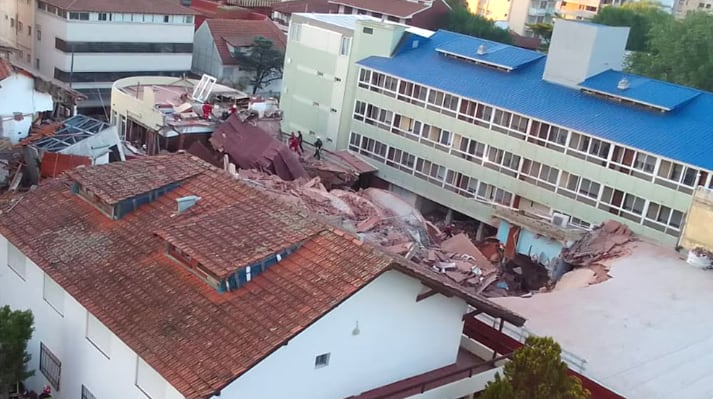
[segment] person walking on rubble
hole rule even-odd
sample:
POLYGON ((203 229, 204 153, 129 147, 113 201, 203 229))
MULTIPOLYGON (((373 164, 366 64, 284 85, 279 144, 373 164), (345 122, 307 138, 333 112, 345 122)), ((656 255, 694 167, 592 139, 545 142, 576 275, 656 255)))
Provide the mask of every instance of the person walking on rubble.
POLYGON ((290 150, 295 151, 299 156, 300 154, 299 147, 298 138, 296 137, 294 132, 292 132, 288 140, 288 145, 290 149, 290 150))
POLYGON ((321 151, 323 144, 320 138, 318 136, 316 140, 314 143, 315 150, 314 157, 318 160, 322 159, 321 158, 321 151))
POLYGON ((297 141, 298 139, 299 148, 301 153, 304 153, 303 142, 303 137, 302 132, 298 130, 297 141))

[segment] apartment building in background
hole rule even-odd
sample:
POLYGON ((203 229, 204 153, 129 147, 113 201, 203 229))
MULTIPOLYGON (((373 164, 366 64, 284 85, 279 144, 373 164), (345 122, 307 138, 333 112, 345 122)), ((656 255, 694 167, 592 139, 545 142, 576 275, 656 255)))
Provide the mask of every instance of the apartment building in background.
POLYGON ((576 20, 590 20, 598 13, 601 8, 609 6, 621 6, 629 2, 629 0, 576 0, 572 1, 566 0, 559 0, 557 6, 557 12, 560 18, 576 20))
POLYGON ((111 85, 114 81, 128 76, 157 75, 180 77, 191 70, 194 24, 194 11, 182 6, 177 2, 169 0, 101 1, 83 0, 71 1, 65 0, 33 1, 36 16, 32 23, 34 47, 32 65, 41 75, 49 77, 82 93, 88 98, 78 105, 85 113, 91 108, 100 110, 109 105, 111 85))
POLYGON ((11 61, 24 66, 31 66, 34 52, 35 23, 34 19, 35 11, 35 0, 0 0, 0 33, 0 45, 11 47, 14 51, 11 56, 11 61))
POLYGON ((674 0, 673 5, 673 14, 678 18, 684 18, 688 13, 697 11, 706 12, 710 13, 713 12, 713 1, 709 0, 674 0))
POLYGON ((468 5, 470 11, 499 23, 500 26, 506 26, 511 31, 519 35, 531 37, 533 33, 527 26, 531 24, 546 23, 551 23, 556 12, 557 0, 469 0, 468 5))
MULTIPOLYGON (((549 229, 587 228, 610 218, 625 223, 635 232, 667 244, 676 244, 694 188, 700 185, 710 187, 713 182, 713 163, 708 155, 713 117, 707 110, 713 103, 713 94, 621 72, 628 29, 566 20, 557 21, 548 57, 539 53, 445 31, 428 34, 411 33, 403 26, 365 19, 354 21, 352 56, 358 62, 348 67, 345 96, 341 99, 343 116, 334 146, 362 154, 378 167, 377 176, 402 193, 452 209, 493 226, 513 216, 512 212, 543 216, 549 229)), ((314 62, 321 59, 303 36, 299 44, 293 45, 294 37, 288 40, 289 69, 312 70, 319 77, 323 65, 314 62)), ((305 107, 328 89, 306 86, 293 93, 294 82, 287 79, 285 96, 301 97, 305 107)), ((300 115, 286 107, 283 126, 299 125, 300 115)), ((333 127, 325 125, 317 134, 336 134, 333 127)), ((294 20, 290 31, 299 29, 300 20, 294 20)))
POLYGON ((36 327, 28 346, 35 375, 25 382, 36 391, 50 384, 57 399, 84 398, 220 399, 289 397, 299 399, 372 398, 457 399, 482 390, 511 352, 504 343, 513 341, 474 317, 481 312, 497 319, 495 324, 521 326, 526 320, 423 266, 384 253, 349 234, 301 213, 293 212, 266 192, 188 154, 173 154, 73 169, 24 196, 20 202, 4 212, 0 224, 0 305, 32 310, 36 327))

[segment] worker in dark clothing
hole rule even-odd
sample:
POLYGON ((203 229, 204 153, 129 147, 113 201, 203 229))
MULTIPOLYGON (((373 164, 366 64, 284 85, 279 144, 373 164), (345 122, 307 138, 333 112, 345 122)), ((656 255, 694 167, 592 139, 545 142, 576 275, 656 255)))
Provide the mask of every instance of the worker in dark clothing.
POLYGON ((303 142, 303 136, 301 132, 301 131, 298 130, 298 134, 297 138, 300 151, 300 153, 304 153, 303 142))
POLYGON ((314 141, 315 152, 314 157, 318 160, 322 159, 321 158, 321 151, 323 144, 320 138, 318 136, 315 142, 314 141))
POLYGON ((49 386, 45 386, 42 392, 39 396, 38 398, 41 399, 50 399, 52 398, 51 393, 51 387, 49 386))

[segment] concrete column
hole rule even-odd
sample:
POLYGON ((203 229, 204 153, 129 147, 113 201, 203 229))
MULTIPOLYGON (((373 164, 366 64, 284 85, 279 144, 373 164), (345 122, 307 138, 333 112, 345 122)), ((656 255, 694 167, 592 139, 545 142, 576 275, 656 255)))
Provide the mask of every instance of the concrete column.
POLYGON ((447 225, 451 224, 453 220, 453 211, 452 209, 448 209, 448 210, 445 217, 444 223, 447 225))
POLYGON ((476 234, 476 241, 479 241, 484 239, 485 231, 485 223, 481 222, 480 222, 477 229, 476 234))

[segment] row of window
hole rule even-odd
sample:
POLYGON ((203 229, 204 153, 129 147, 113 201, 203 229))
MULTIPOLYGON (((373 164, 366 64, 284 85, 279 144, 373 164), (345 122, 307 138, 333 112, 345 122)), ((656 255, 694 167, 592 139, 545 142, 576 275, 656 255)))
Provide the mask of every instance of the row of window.
POLYGON ((149 43, 127 42, 69 42, 55 37, 55 48, 66 53, 161 53, 193 53, 193 43, 149 43))
POLYGON ((38 0, 37 8, 65 19, 76 21, 109 22, 157 23, 170 24, 192 24, 195 18, 191 15, 173 15, 151 14, 127 13, 86 12, 70 12, 44 2, 38 0))
POLYGON ((359 86, 407 102, 455 117, 463 121, 477 125, 560 152, 648 181, 690 194, 696 186, 701 185, 713 188, 713 175, 709 172, 657 157, 648 153, 612 143, 501 109, 449 94, 445 92, 395 78, 382 73, 362 68, 359 75, 359 86))
MULTIPOLYGON (((590 205, 674 236, 679 236, 684 212, 645 200, 642 207, 632 194, 622 193, 622 203, 617 197, 610 199, 609 194, 617 190, 594 181, 518 155, 439 128, 416 121, 416 132, 420 137, 419 141, 430 145, 466 159, 474 163, 535 185, 569 198, 590 205), (627 206, 633 201, 637 206, 627 206)), ((394 124, 390 127, 386 121, 411 119, 396 115, 372 105, 357 101, 353 118, 398 134, 404 132, 394 124)), ((393 165, 389 164, 388 152, 384 145, 369 138, 363 138, 364 147, 353 144, 359 152, 410 173, 411 162, 393 165)), ((425 171, 421 169, 417 162, 415 170, 423 173, 416 175, 439 185, 448 173, 443 167, 428 165, 425 171)), ((456 185, 461 191, 455 191, 468 196, 466 187, 470 183, 458 180, 466 186, 456 185)), ((405 160, 412 161, 409 156, 405 160)), ((412 136, 413 130, 407 137, 412 136)), ((445 188, 449 188, 447 182, 445 188)))
POLYGON ((54 78, 60 81, 67 83, 74 82, 111 82, 128 77, 139 76, 163 76, 180 77, 186 75, 189 71, 137 71, 115 72, 75 72, 71 73, 54 67, 54 78))
MULTIPOLYGON (((61 368, 61 362, 42 341, 40 344, 40 364, 39 368, 41 372, 46 378, 52 387, 59 392, 60 388, 61 368)), ((86 386, 82 384, 81 389, 81 399, 96 399, 96 397, 86 386)))
POLYGON ((487 202, 496 203, 509 207, 513 206, 514 194, 490 184, 449 169, 432 161, 417 157, 405 151, 392 147, 373 139, 351 132, 349 149, 427 181, 431 183, 459 194, 467 198, 473 198, 487 202))

